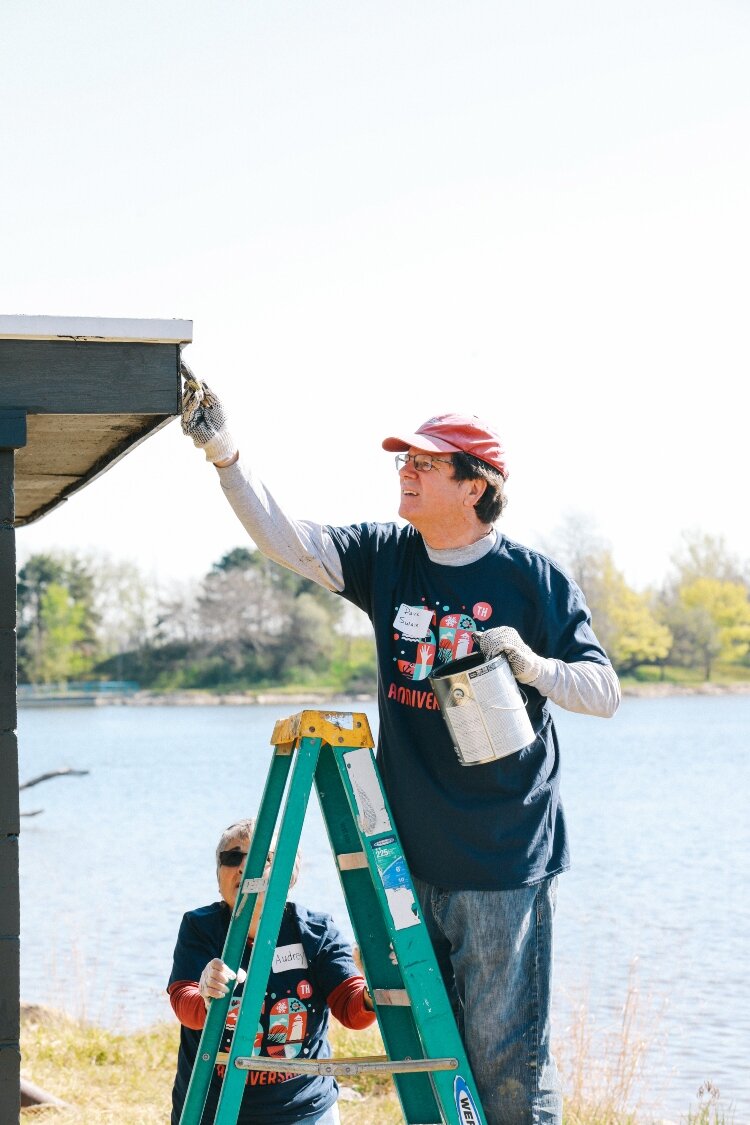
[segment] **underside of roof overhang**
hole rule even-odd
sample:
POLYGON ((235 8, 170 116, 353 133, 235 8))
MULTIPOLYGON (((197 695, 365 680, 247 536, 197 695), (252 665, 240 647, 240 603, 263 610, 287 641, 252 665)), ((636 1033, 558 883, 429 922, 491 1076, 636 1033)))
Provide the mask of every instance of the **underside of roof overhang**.
POLYGON ((10 437, 4 447, 15 447, 15 525, 23 526, 37 520, 115 464, 124 455, 180 413, 180 348, 192 339, 191 321, 123 320, 103 318, 0 316, 0 418, 26 416, 26 444, 18 444, 10 437))

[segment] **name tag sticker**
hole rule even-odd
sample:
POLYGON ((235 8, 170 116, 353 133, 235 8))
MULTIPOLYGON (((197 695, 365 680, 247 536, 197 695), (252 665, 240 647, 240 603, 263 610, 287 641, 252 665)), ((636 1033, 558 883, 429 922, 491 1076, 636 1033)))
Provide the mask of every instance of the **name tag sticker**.
POLYGON ((431 609, 422 606, 416 607, 402 603, 393 622, 393 627, 400 631, 404 638, 413 639, 421 639, 427 634, 433 614, 431 609))
POLYGON ((280 973, 288 970, 308 968, 308 961, 301 943, 296 943, 285 946, 276 947, 272 964, 272 971, 276 973, 280 973))

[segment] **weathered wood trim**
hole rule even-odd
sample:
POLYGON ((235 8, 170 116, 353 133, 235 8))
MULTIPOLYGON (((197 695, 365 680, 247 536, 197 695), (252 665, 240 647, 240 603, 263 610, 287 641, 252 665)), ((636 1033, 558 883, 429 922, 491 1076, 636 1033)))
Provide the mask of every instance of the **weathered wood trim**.
POLYGON ((0 616, 3 626, 0 630, 0 752, 3 756, 2 775, 4 784, 13 784, 13 791, 5 793, 0 811, 2 818, 0 822, 0 1121, 10 1123, 19 1120, 20 1088, 20 911, 18 845, 19 820, 17 775, 16 716, 16 645, 15 628, 16 577, 14 517, 14 451, 4 448, 0 453, 0 536, 5 537, 0 553, 0 616))
POLYGON ((19 449, 27 444, 26 410, 2 410, 0 414, 0 449, 19 449))
POLYGON ((51 340, 69 340, 99 342, 132 342, 174 344, 184 344, 192 341, 192 320, 120 318, 71 317, 22 315, 0 315, 0 339, 51 340))
POLYGON ((20 793, 17 742, 15 731, 0 731, 0 837, 18 835, 20 826, 19 791, 20 793))
POLYGON ((156 417, 144 428, 131 434, 118 446, 108 452, 106 456, 94 463, 86 474, 75 479, 74 483, 61 489, 52 502, 23 517, 17 517, 14 526, 19 528, 31 524, 50 512, 66 501, 69 497, 113 467, 116 463, 150 436, 175 419, 173 414, 166 417, 156 417))
POLYGON ((125 343, 92 343, 6 339, 0 342, 0 410, 24 408, 28 413, 79 414, 178 414, 180 407, 179 346, 172 344, 125 343))
POLYGON ((0 1042, 0 1120, 9 1125, 14 1125, 20 1121, 20 1047, 18 1041, 14 1039, 11 1043, 0 1042))

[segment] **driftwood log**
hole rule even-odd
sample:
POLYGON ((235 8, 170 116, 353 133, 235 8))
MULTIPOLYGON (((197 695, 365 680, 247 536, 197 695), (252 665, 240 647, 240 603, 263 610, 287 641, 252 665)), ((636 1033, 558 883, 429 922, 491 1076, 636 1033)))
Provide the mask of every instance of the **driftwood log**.
MULTIPOLYGON (((74 1021, 63 1012, 45 1005, 20 1001, 20 1016, 22 1028, 35 1029, 43 1025, 53 1028, 58 1024, 70 1026, 74 1021)), ((20 1107, 48 1106, 71 1109, 71 1104, 37 1085, 22 1073, 20 1077, 20 1107)), ((38 1119, 51 1122, 57 1118, 46 1115, 38 1119)), ((4 1124, 6 1118, 2 1118, 4 1124)))
POLYGON ((69 1104, 59 1099, 22 1077, 20 1081, 20 1104, 22 1108, 39 1105, 49 1105, 61 1108, 71 1108, 69 1104))

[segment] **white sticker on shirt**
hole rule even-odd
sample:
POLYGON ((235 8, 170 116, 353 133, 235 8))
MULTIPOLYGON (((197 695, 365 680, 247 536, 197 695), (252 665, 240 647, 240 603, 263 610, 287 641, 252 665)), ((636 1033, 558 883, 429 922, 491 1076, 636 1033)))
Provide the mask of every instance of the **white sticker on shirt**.
POLYGON ((279 973, 291 970, 304 969, 308 968, 308 961, 304 951, 303 946, 299 943, 294 943, 286 946, 276 947, 274 954, 272 965, 272 972, 279 973))
POLYGON ((427 634, 433 615, 433 611, 427 607, 419 606, 412 606, 402 603, 393 622, 393 627, 400 631, 404 638, 417 640, 423 638, 427 634))

